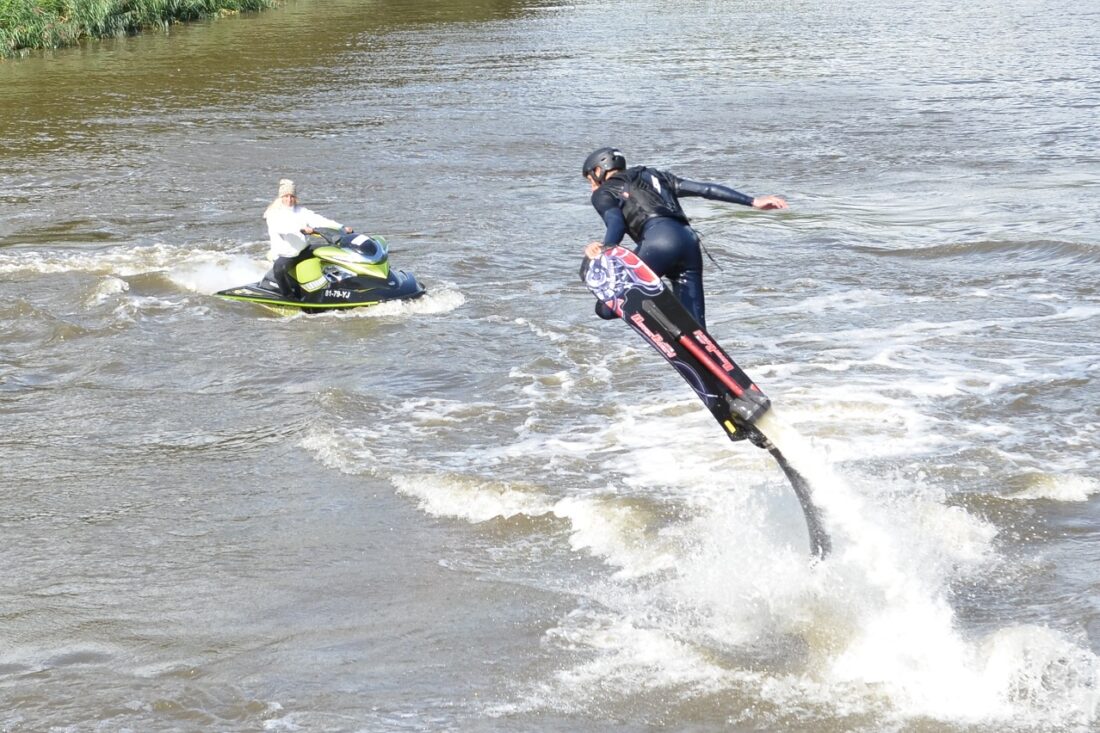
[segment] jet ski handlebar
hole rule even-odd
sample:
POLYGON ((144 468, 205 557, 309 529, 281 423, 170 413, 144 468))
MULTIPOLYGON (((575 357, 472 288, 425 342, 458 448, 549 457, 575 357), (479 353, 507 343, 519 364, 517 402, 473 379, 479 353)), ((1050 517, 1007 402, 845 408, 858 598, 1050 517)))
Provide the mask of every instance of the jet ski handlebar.
POLYGON ((344 230, 329 228, 305 228, 300 230, 303 235, 319 237, 330 245, 338 246, 342 236, 346 233, 353 233, 352 227, 345 227, 344 230))

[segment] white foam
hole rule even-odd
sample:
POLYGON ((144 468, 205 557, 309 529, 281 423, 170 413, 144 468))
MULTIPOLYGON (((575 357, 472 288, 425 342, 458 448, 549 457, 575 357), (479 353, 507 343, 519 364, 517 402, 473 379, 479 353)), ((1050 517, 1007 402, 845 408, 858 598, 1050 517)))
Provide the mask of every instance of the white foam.
POLYGON ((668 568, 675 560, 674 546, 649 531, 653 517, 642 507, 610 497, 596 497, 555 499, 533 486, 525 486, 460 474, 421 474, 410 476, 398 476, 390 478, 398 492, 417 500, 419 509, 433 516, 455 518, 474 523, 520 516, 532 518, 549 515, 569 521, 570 546, 573 550, 588 552, 620 568, 620 577, 632 577, 668 568))
POLYGON ((339 435, 331 430, 314 428, 301 441, 301 446, 312 452, 317 460, 324 465, 347 474, 356 475, 373 472, 373 467, 380 465, 379 457, 371 449, 370 441, 359 436, 349 435, 339 435))
POLYGON ((159 243, 150 245, 112 247, 104 250, 66 250, 37 252, 30 256, 25 252, 0 252, 0 274, 30 271, 37 273, 50 273, 83 272, 124 277, 166 271, 179 266, 181 262, 216 261, 226 256, 222 253, 193 249, 185 249, 169 244, 159 243))
POLYGON ((549 642, 567 649, 587 649, 593 652, 590 660, 556 673, 552 681, 540 684, 532 693, 531 707, 542 705, 551 709, 562 707, 577 712, 610 698, 629 697, 662 688, 688 688, 693 695, 726 689, 740 676, 751 677, 726 670, 708 659, 695 648, 657 629, 640 624, 616 614, 579 611, 572 613, 561 625, 546 632, 549 642))
POLYGON ((106 302, 115 296, 129 291, 129 284, 124 280, 113 277, 108 277, 99 282, 88 300, 88 305, 93 306, 100 305, 106 302))
POLYGON ((436 315, 448 313, 457 310, 467 301, 462 291, 445 287, 429 287, 424 295, 412 300, 396 300, 362 308, 343 309, 322 314, 323 316, 361 318, 402 317, 412 315, 436 315))
POLYGON ((1055 631, 1033 626, 1009 626, 975 642, 964 639, 953 629, 951 609, 944 601, 896 606, 864 622, 862 633, 848 645, 829 668, 826 680, 866 685, 888 700, 898 718, 924 717, 955 722, 1041 726, 1060 721, 1064 724, 1080 724, 1095 719, 1100 696, 1100 666, 1096 657, 1055 631))
POLYGON ((208 254, 204 257, 197 257, 180 266, 169 268, 164 275, 172 282, 183 289, 203 294, 210 294, 233 287, 258 282, 270 267, 270 263, 253 259, 244 255, 231 255, 212 257, 208 254))
POLYGON ((515 486, 471 476, 422 474, 411 476, 397 476, 390 479, 399 492, 417 500, 420 509, 433 516, 457 518, 476 523, 484 522, 497 518, 508 518, 520 515, 536 517, 551 513, 553 509, 553 502, 536 490, 522 490, 515 486))
POLYGON ((586 550, 619 567, 618 577, 627 578, 646 575, 674 567, 678 559, 680 549, 677 535, 652 530, 654 515, 644 507, 610 497, 594 498, 568 498, 558 501, 553 508, 555 516, 569 519, 572 527, 570 543, 573 550, 586 550))
POLYGON ((1092 496, 1100 492, 1100 479, 1076 475, 1060 475, 1034 474, 1028 478, 1029 487, 1006 497, 1017 500, 1049 500, 1063 502, 1086 502, 1092 496))

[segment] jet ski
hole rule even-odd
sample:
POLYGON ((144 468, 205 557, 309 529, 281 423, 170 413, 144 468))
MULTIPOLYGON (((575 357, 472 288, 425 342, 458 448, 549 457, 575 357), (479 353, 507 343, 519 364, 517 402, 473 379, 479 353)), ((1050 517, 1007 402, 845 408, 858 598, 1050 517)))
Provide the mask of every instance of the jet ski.
POLYGON ((388 247, 384 238, 332 229, 314 229, 311 238, 318 237, 323 244, 312 245, 311 256, 292 267, 289 274, 298 282, 301 293, 298 297, 283 294, 271 268, 259 282, 219 291, 215 295, 231 300, 253 302, 281 311, 296 310, 310 313, 375 305, 386 301, 415 299, 423 295, 426 290, 413 274, 400 270, 391 270, 388 258, 388 247))

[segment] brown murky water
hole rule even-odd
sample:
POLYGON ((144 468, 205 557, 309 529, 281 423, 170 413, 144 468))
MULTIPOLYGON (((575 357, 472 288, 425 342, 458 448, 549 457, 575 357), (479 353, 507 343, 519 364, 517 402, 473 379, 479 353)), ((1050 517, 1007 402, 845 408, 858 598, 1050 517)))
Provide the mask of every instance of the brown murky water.
POLYGON ((829 5, 810 3, 405 2, 299 0, 272 11, 0 63, 0 586, 0 730, 396 731, 921 731, 1092 730, 1100 685, 1098 583, 1100 231, 1096 14, 1040 2, 829 5), (683 382, 619 324, 598 322, 576 274, 580 248, 601 230, 578 169, 587 152, 610 142, 634 161, 791 200, 791 211, 771 214, 692 200, 688 209, 720 267, 707 264, 709 325, 809 443, 837 553, 823 566, 808 568, 799 509, 781 475, 757 450, 726 443, 683 382), (389 239, 395 265, 415 272, 430 289, 421 302, 335 316, 285 318, 210 295, 263 271, 262 210, 288 175, 314 210, 389 239))

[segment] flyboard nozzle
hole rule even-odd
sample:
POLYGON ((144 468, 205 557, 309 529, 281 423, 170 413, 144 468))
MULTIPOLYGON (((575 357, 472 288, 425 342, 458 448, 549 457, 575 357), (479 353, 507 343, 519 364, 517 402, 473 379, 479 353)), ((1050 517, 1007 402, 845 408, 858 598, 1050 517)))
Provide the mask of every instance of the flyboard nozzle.
POLYGON ((746 389, 740 395, 729 400, 731 411, 746 424, 752 425, 770 409, 770 400, 761 392, 755 389, 746 389))

